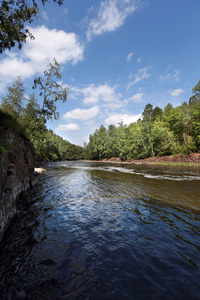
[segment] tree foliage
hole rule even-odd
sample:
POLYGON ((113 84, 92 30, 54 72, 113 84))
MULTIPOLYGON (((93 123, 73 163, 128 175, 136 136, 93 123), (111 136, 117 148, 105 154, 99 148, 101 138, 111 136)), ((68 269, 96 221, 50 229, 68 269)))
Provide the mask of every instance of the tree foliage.
POLYGON ((192 90, 194 95, 190 98, 189 103, 190 104, 194 103, 198 103, 198 102, 200 99, 200 79, 199 81, 196 85, 192 90))
POLYGON ((154 109, 151 104, 147 104, 143 110, 142 117, 138 121, 127 126, 121 122, 117 126, 113 125, 109 125, 107 130, 102 124, 99 130, 96 130, 95 133, 90 135, 89 142, 85 147, 88 152, 88 157, 91 159, 96 159, 109 158, 119 156, 124 160, 129 159, 135 159, 146 158, 152 156, 158 156, 182 154, 185 155, 194 152, 200 152, 200 81, 193 89, 194 96, 190 98, 189 103, 185 102, 180 106, 174 108, 171 103, 168 103, 163 110, 157 106, 154 109))
MULTIPOLYGON (((17 44, 19 49, 21 49, 23 44, 29 36, 32 40, 34 38, 29 29, 27 25, 32 23, 38 17, 39 13, 39 6, 38 2, 44 5, 49 0, 42 0, 38 1, 34 0, 2 0, 0 7, 0 54, 7 49, 9 50, 17 44)), ((59 5, 63 4, 63 0, 52 0, 59 5)))
POLYGON ((56 111, 56 107, 55 102, 59 100, 65 101, 67 96, 67 90, 63 89, 61 85, 57 83, 56 78, 61 78, 61 75, 58 71, 59 64, 54 60, 55 64, 50 64, 49 69, 44 72, 44 78, 37 79, 37 83, 39 84, 41 94, 43 97, 43 103, 41 108, 34 93, 25 98, 25 87, 21 77, 18 77, 8 89, 7 95, 1 99, 0 116, 0 123, 6 125, 18 135, 25 135, 30 140, 34 146, 38 161, 39 160, 49 160, 53 161, 60 160, 73 160, 85 158, 85 149, 79 146, 74 145, 55 134, 52 130, 48 130, 46 126, 46 120, 50 118, 58 118, 58 114, 56 111))
POLYGON ((50 63, 47 67, 47 70, 44 71, 44 76, 42 77, 35 78, 34 81, 33 89, 39 89, 39 95, 42 97, 43 101, 42 107, 39 109, 35 109, 35 113, 37 114, 37 117, 32 128, 32 134, 31 141, 33 141, 34 140, 35 132, 40 124, 41 122, 41 118, 43 118, 45 122, 50 119, 58 119, 59 117, 59 113, 55 110, 57 109, 56 104, 57 101, 60 101, 65 102, 67 98, 68 92, 68 90, 62 87, 62 85, 58 83, 58 80, 61 80, 62 76, 60 72, 59 73, 60 65, 56 60, 54 57, 53 62, 54 63, 50 63))
POLYGON ((24 96, 25 88, 25 87, 21 77, 17 77, 17 79, 13 82, 12 86, 8 87, 7 94, 5 97, 2 97, 2 109, 5 113, 9 113, 14 119, 18 120, 20 117, 22 113, 23 107, 23 103, 25 99, 25 94, 24 96))
POLYGON ((60 65, 56 60, 54 57, 53 62, 54 63, 50 63, 47 67, 47 70, 44 71, 44 76, 42 77, 35 78, 33 88, 34 90, 38 88, 39 90, 39 95, 42 96, 43 100, 43 104, 41 109, 39 113, 39 115, 44 116, 47 120, 50 119, 57 119, 59 118, 59 114, 56 110, 56 103, 58 100, 64 102, 66 101, 68 93, 68 90, 62 87, 62 85, 58 83, 58 80, 61 80, 62 76, 60 72, 59 73, 60 65))
POLYGON ((152 156, 158 156, 182 154, 185 155, 194 152, 200 152, 200 102, 198 88, 198 84, 193 90, 196 101, 188 101, 177 107, 173 107, 170 103, 165 106, 164 110, 158 107, 153 108, 152 104, 147 104, 144 109, 142 116, 138 121, 127 126, 122 121, 116 126, 112 124, 106 128, 103 124, 90 135, 88 144, 84 144, 84 148, 72 144, 57 135, 52 131, 47 129, 46 124, 47 119, 57 118, 55 102, 58 100, 64 101, 67 91, 63 93, 63 89, 50 75, 57 75, 57 67, 51 64, 48 70, 44 73, 44 77, 37 79, 37 83, 44 101, 42 107, 38 104, 35 94, 31 94, 28 98, 24 96, 25 88, 22 80, 19 76, 8 89, 7 95, 3 97, 0 109, 0 121, 7 125, 18 134, 25 134, 28 138, 32 140, 38 159, 54 160, 97 159, 101 159, 115 157, 120 157, 124 160, 146 158, 152 156), (61 88, 57 95, 55 88, 61 88))

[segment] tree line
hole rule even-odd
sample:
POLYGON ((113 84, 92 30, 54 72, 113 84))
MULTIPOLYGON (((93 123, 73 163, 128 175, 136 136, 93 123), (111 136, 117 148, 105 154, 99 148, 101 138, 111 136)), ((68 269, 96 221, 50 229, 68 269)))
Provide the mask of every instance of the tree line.
MULTIPOLYGON (((44 78, 35 79, 34 86, 39 82, 40 86, 40 94, 43 98, 43 103, 41 107, 38 103, 34 93, 25 98, 25 87, 21 77, 18 77, 8 89, 6 96, 1 98, 0 113, 0 123, 6 125, 18 135, 24 136, 30 140, 35 148, 36 160, 48 160, 52 161, 61 160, 75 160, 84 158, 84 150, 82 147, 72 144, 61 137, 55 134, 52 130, 48 130, 46 124, 47 119, 53 118, 57 119, 59 116, 56 111, 55 100, 62 100, 64 95, 64 101, 67 91, 62 89, 60 91, 61 94, 57 93, 54 86, 53 90, 48 86, 53 84, 52 76, 48 76, 47 87, 44 78)), ((46 70, 46 74, 51 75, 46 70)))
POLYGON ((88 159, 99 159, 115 157, 120 157, 124 160, 133 159, 141 159, 156 156, 175 155, 177 154, 186 155, 190 153, 200 152, 200 80, 193 89, 193 95, 188 101, 177 107, 173 107, 171 103, 168 103, 163 110, 157 106, 154 109, 151 104, 147 104, 144 109, 141 117, 138 121, 127 126, 122 121, 117 125, 119 126, 109 125, 107 129, 103 124, 89 137, 89 143, 85 147, 88 159))
POLYGON ((55 108, 57 100, 66 101, 68 91, 64 89, 57 83, 56 78, 60 78, 59 68, 59 64, 54 60, 53 64, 50 64, 45 72, 43 77, 35 78, 33 89, 39 87, 39 95, 43 97, 43 102, 42 106, 39 105, 34 93, 25 98, 25 85, 19 76, 8 89, 7 95, 1 98, 0 115, 0 121, 12 129, 15 133, 26 136, 33 144, 36 154, 36 160, 72 160, 83 159, 100 160, 105 158, 120 157, 124 160, 133 159, 141 159, 156 156, 175 155, 177 154, 186 155, 190 153, 200 152, 200 80, 193 89, 193 96, 186 102, 174 108, 170 102, 162 109, 156 105, 155 109, 151 104, 147 104, 144 109, 141 118, 136 122, 126 125, 122 121, 117 125, 111 124, 107 128, 103 125, 89 136, 89 142, 82 147, 74 145, 55 134, 52 130, 48 130, 45 122, 49 119, 58 119, 59 115, 55 108))

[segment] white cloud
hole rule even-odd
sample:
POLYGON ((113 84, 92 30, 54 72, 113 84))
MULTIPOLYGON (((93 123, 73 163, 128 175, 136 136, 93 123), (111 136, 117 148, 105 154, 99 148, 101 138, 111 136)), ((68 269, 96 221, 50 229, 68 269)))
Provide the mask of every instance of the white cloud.
POLYGON ((134 53, 132 52, 130 52, 127 57, 127 61, 128 63, 131 59, 134 53))
POLYGON ((106 0, 101 2, 100 9, 99 8, 98 14, 96 18, 91 20, 87 33, 86 33, 88 41, 91 41, 92 37, 97 35, 101 35, 107 32, 111 32, 122 26, 124 23, 126 18, 134 12, 137 8, 135 4, 135 0, 106 0))
POLYGON ((138 72, 133 75, 132 74, 130 75, 129 73, 129 77, 131 80, 131 77, 134 77, 134 80, 129 83, 127 87, 128 90, 129 88, 137 83, 142 80, 145 79, 149 78, 151 75, 148 71, 149 68, 145 67, 147 68, 139 69, 138 72))
POLYGON ((83 59, 83 47, 81 46, 75 33, 67 33, 62 30, 58 30, 54 29, 50 30, 44 26, 31 29, 31 31, 35 37, 34 41, 29 40, 26 46, 23 51, 26 57, 33 61, 42 62, 46 60, 50 60, 54 57, 56 57, 60 63, 65 63, 70 60, 74 64, 83 59))
POLYGON ((102 85, 96 86, 93 84, 91 84, 91 85, 85 88, 81 89, 81 93, 82 92, 84 96, 84 101, 83 99, 84 104, 96 104, 101 100, 105 102, 114 102, 119 100, 119 94, 116 94, 115 91, 115 87, 111 87, 107 85, 102 85))
POLYGON ((144 93, 138 93, 129 98, 129 100, 133 100, 135 102, 142 102, 143 100, 144 93))
POLYGON ((91 84, 89 85, 83 88, 76 87, 70 87, 70 93, 71 91, 70 97, 77 98, 77 95, 80 100, 80 94, 82 98, 83 96, 83 103, 86 104, 96 104, 100 102, 105 102, 106 104, 104 105, 108 105, 113 104, 113 106, 121 106, 121 100, 120 102, 121 94, 116 92, 116 86, 110 86, 106 84, 98 84, 100 85, 91 84))
POLYGON ((160 75, 159 80, 163 83, 168 81, 172 81, 176 82, 179 81, 180 74, 180 70, 174 70, 174 73, 172 74, 168 73, 167 75, 160 75))
POLYGON ((179 81, 180 74, 180 70, 175 70, 174 75, 173 73, 173 78, 175 82, 179 81))
POLYGON ((122 106, 126 106, 127 105, 126 100, 122 101, 118 100, 116 100, 113 102, 107 103, 103 105, 102 106, 102 107, 112 110, 118 109, 122 107, 122 106))
POLYGON ((182 89, 174 89, 176 90, 168 91, 171 95, 171 96, 175 97, 180 95, 180 94, 184 93, 184 90, 182 89))
POLYGON ((2 82, 9 81, 7 82, 11 81, 16 78, 16 77, 21 75, 24 79, 25 78, 29 77, 35 74, 35 70, 34 66, 32 66, 31 62, 27 62, 22 59, 24 58, 19 57, 15 56, 17 57, 11 56, 10 58, 8 55, 8 57, 1 61, 0 62, 0 80, 1 78, 2 82))
POLYGON ((39 72, 43 71, 48 63, 51 62, 54 57, 58 60, 59 63, 65 63, 70 62, 74 65, 83 59, 84 49, 80 44, 77 37, 75 33, 67 33, 62 30, 58 30, 54 29, 50 30, 44 26, 40 26, 42 27, 30 28, 30 30, 36 39, 34 40, 27 39, 27 42, 23 46, 22 50, 17 53, 10 52, 6 51, 6 58, 0 61, 0 79, 2 82, 7 80, 9 82, 15 78, 20 75, 24 78, 32 76, 39 72))
POLYGON ((91 7, 86 10, 90 13, 94 10, 94 5, 91 6, 91 7))
POLYGON ((111 113, 113 114, 109 114, 107 118, 105 120, 106 124, 110 125, 111 124, 117 124, 122 121, 126 124, 129 125, 129 124, 137 121, 141 116, 141 114, 135 115, 126 114, 116 113, 111 113))
POLYGON ((87 120, 94 119, 92 118, 96 117, 100 110, 98 106, 95 106, 89 109, 75 109, 71 111, 66 113, 63 117, 65 119, 73 119, 86 121, 87 120))
POLYGON ((167 75, 160 75, 159 80, 163 82, 169 80, 171 78, 171 74, 168 73, 167 75))
POLYGON ((68 124, 61 124, 55 129, 58 131, 71 131, 78 130, 80 129, 78 125, 75 123, 70 123, 68 124))
POLYGON ((47 12, 43 11, 41 13, 43 18, 45 21, 49 21, 48 15, 47 12))
POLYGON ((141 57, 139 57, 137 61, 138 65, 141 61, 141 57))

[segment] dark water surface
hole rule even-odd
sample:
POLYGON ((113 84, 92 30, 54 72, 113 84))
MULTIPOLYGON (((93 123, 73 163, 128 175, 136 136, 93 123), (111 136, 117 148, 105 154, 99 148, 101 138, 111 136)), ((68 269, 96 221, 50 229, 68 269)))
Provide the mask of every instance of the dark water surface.
POLYGON ((200 169, 196 168, 163 167, 134 165, 104 164, 80 162, 60 162, 47 165, 47 174, 39 176, 39 183, 25 199, 22 198, 19 204, 19 216, 14 225, 8 232, 0 247, 0 299, 48 299, 172 299, 200 299, 200 169))

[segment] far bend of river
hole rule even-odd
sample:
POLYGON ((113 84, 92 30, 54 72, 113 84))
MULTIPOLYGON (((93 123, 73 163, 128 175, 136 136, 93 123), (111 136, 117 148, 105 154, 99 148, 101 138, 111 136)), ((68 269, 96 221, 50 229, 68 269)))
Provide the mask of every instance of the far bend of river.
POLYGON ((200 299, 200 167, 170 167, 81 162, 59 162, 46 165, 47 173, 39 176, 39 184, 33 188, 30 194, 20 200, 18 216, 13 226, 8 231, 4 240, 0 245, 0 300, 23 300, 92 299, 146 299, 158 300, 167 299, 200 299))

